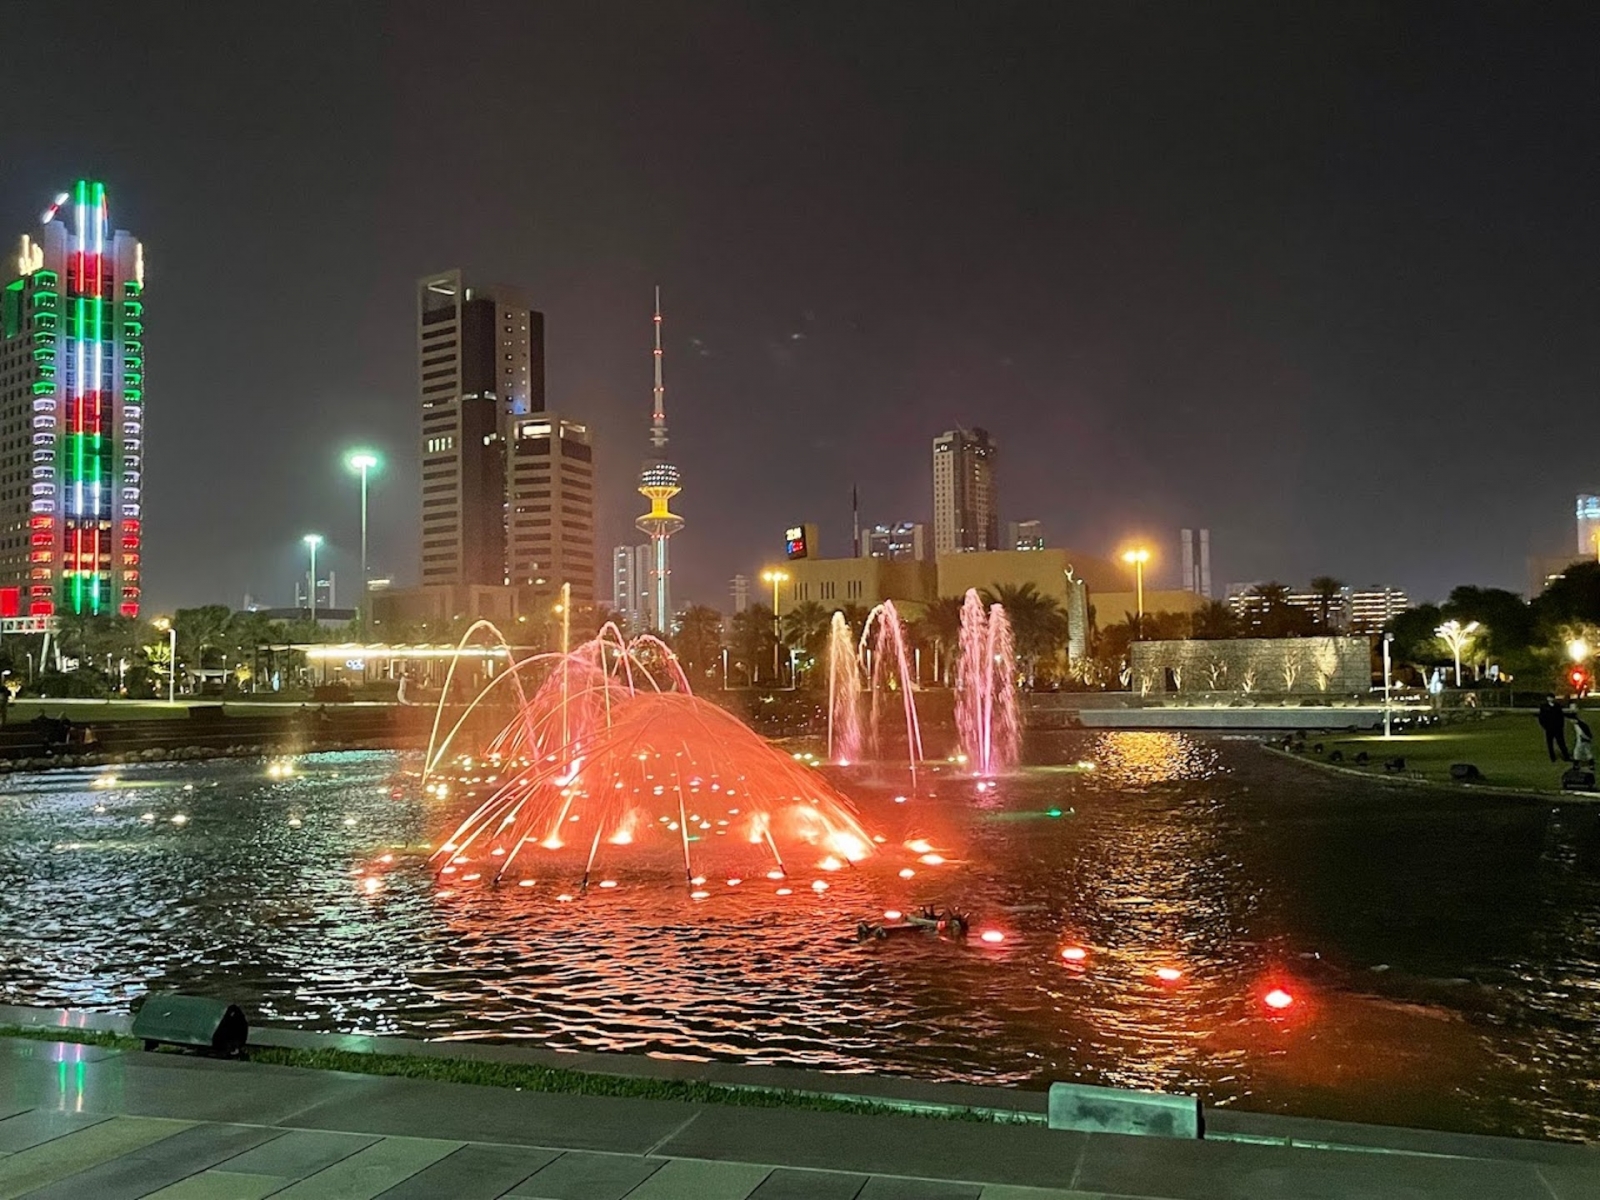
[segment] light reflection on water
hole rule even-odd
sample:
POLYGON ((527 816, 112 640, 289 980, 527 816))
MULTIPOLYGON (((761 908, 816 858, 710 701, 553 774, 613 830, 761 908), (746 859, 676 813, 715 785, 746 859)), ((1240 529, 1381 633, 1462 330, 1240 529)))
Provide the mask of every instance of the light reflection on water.
POLYGON ((116 1008, 151 986, 201 990, 236 998, 262 1020, 330 1030, 533 1040, 556 1047, 634 1051, 1036 1086, 1055 1078, 1202 1092, 1214 1102, 1316 1115, 1548 1136, 1600 1136, 1594 1044, 1600 1032, 1600 831, 1594 811, 1371 787, 1269 761, 1247 746, 1163 733, 1051 736, 1029 748, 1039 765, 980 793, 972 781, 940 775, 932 796, 894 804, 895 786, 852 783, 867 825, 896 844, 924 838, 950 861, 902 881, 888 863, 828 874, 826 893, 810 889, 818 873, 795 864, 789 897, 757 875, 732 888, 711 870, 704 903, 688 898, 673 860, 644 850, 607 868, 617 888, 579 893, 574 868, 532 859, 533 888, 438 885, 421 860, 470 799, 423 800, 393 787, 400 758, 381 754, 319 755, 292 779, 268 779, 260 762, 132 768, 114 789, 93 789, 89 773, 10 778, 1 794, 0 998, 13 1002, 116 1008), (957 944, 915 936, 857 945, 856 921, 925 903, 963 908, 1004 942, 957 944), (1276 1016, 1259 1001, 1267 986, 1288 986, 1297 1004, 1276 1016), (1081 967, 1060 959, 1067 944, 1086 948, 1081 967))

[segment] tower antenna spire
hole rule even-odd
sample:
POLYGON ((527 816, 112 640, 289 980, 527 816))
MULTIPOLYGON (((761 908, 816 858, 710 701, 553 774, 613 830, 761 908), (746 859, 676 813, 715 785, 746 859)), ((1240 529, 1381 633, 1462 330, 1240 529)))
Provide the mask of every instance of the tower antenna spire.
POLYGON ((654 290, 654 370, 653 409, 651 439, 652 447, 659 452, 665 448, 667 441, 667 429, 664 408, 662 322, 660 288, 658 284, 654 290))

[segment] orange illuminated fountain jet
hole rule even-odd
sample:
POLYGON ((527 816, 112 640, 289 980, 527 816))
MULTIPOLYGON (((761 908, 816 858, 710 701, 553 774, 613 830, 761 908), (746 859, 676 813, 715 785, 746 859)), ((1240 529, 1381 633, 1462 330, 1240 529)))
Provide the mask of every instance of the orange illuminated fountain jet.
MULTIPOLYGON (((750 876, 762 871, 779 878, 789 867, 835 869, 871 856, 874 844, 849 803, 814 771, 771 746, 735 716, 693 694, 672 650, 652 635, 628 640, 611 624, 595 638, 563 654, 527 658, 491 682, 469 708, 469 714, 489 693, 512 694, 504 681, 544 675, 537 689, 525 699, 517 692, 517 711, 486 751, 500 769, 496 789, 431 857, 442 871, 469 863, 488 880, 527 870, 538 855, 582 854, 584 885, 601 857, 670 847, 692 885, 699 877, 697 859, 750 876)), ((439 770, 468 715, 463 713, 449 734, 430 745, 424 776, 439 770)))

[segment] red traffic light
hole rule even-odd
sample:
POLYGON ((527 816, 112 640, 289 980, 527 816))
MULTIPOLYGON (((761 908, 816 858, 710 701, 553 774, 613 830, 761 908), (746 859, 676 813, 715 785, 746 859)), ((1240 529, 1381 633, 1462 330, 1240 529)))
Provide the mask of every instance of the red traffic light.
POLYGON ((1570 669, 1568 677, 1572 690, 1579 696, 1587 695, 1590 685, 1590 677, 1588 671, 1580 666, 1575 666, 1570 669))

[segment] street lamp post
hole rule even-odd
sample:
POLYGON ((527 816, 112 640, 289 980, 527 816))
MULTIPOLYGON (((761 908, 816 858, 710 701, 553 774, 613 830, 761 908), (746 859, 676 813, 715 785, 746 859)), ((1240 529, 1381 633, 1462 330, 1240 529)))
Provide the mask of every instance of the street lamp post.
POLYGON ((781 682, 780 659, 780 650, 781 636, 779 620, 780 585, 790 577, 784 571, 774 569, 765 571, 762 576, 763 581, 771 583, 773 590, 773 619, 774 649, 773 653, 774 687, 781 682))
POLYGON ((316 595, 317 579, 316 562, 317 550, 324 540, 318 533, 305 534, 302 540, 309 550, 310 584, 308 600, 310 620, 314 625, 316 620, 316 595))
POLYGON ((368 635, 368 481, 369 472, 379 469, 380 460, 376 453, 363 449, 350 451, 345 458, 346 469, 359 473, 360 482, 360 599, 358 609, 358 620, 362 641, 366 642, 368 635))
POLYGON ((1138 640, 1143 640, 1143 569, 1150 556, 1149 550, 1141 547, 1124 552, 1121 559, 1134 567, 1136 582, 1136 606, 1137 636, 1138 640))
POLYGON ((1384 739, 1391 738, 1391 705, 1390 701, 1391 687, 1391 645, 1394 636, 1392 632, 1383 634, 1382 644, 1383 679, 1384 695, 1384 739))

